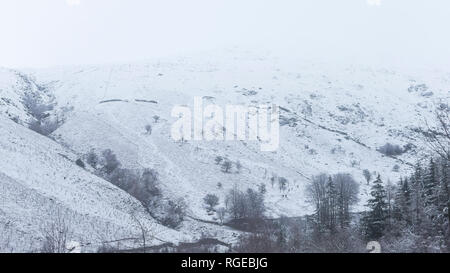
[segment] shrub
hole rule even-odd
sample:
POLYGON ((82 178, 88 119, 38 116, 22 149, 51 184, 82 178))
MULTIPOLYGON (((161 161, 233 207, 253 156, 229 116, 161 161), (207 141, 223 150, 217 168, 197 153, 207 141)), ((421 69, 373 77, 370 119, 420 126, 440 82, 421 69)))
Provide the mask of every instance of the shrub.
POLYGON ((59 125, 57 121, 49 119, 45 119, 47 120, 35 120, 30 122, 28 128, 42 135, 47 136, 54 132, 58 127, 59 125))
POLYGON ((392 171, 397 172, 399 172, 400 168, 400 166, 396 164, 395 166, 394 164, 392 171))
POLYGON ((215 209, 213 208, 219 204, 219 199, 216 195, 212 194, 207 194, 204 198, 204 203, 208 206, 208 210, 212 211, 213 210, 215 209))
POLYGON ((186 215, 186 205, 184 201, 185 200, 180 199, 176 201, 170 201, 166 204, 165 209, 165 216, 161 221, 163 225, 173 228, 177 228, 183 222, 184 218, 186 215))
POLYGON ((155 170, 149 169, 145 169, 140 175, 138 171, 134 171, 127 169, 117 168, 109 175, 108 180, 115 185, 124 190, 141 202, 145 207, 149 208, 154 200, 155 202, 158 196, 159 197, 161 193, 158 187, 158 174, 155 170))
POLYGON ((41 120, 46 117, 46 112, 49 111, 53 110, 54 108, 53 104, 47 104, 43 102, 41 97, 37 94, 31 93, 32 92, 27 92, 26 94, 25 92, 23 99, 23 103, 26 108, 28 111, 28 113, 38 120, 41 120))
POLYGON ((146 134, 151 135, 152 133, 152 126, 149 124, 145 126, 146 134))
POLYGON ((215 159, 216 166, 217 165, 218 165, 225 159, 223 157, 219 156, 218 155, 215 159))
POLYGON ((365 178, 367 182, 368 185, 370 181, 372 176, 371 175, 370 171, 368 169, 364 169, 366 170, 363 170, 363 175, 365 178))
POLYGON ((239 160, 238 162, 237 160, 236 165, 236 169, 238 173, 240 172, 242 168, 242 165, 239 160))
POLYGON ((99 162, 99 159, 94 150, 93 149, 87 154, 86 158, 86 162, 95 169, 96 169, 99 162))
POLYGON ((41 97, 37 94, 26 92, 23 98, 23 103, 28 112, 34 119, 34 120, 29 123, 29 129, 34 131, 45 136, 47 136, 54 132, 60 125, 57 120, 51 118, 48 112, 54 109, 54 105, 50 103, 44 103, 41 97))
POLYGON ((278 179, 279 187, 280 191, 285 191, 287 187, 288 183, 288 180, 287 179, 283 177, 279 177, 278 179))
POLYGON ((388 143, 386 143, 386 144, 377 149, 377 150, 383 154, 388 156, 392 156, 401 155, 404 151, 399 145, 395 145, 388 143))
POLYGON ((232 162, 226 159, 226 160, 223 161, 222 165, 221 169, 222 167, 222 172, 226 173, 230 173, 232 166, 232 162))
POLYGON ((85 164, 84 163, 81 159, 77 159, 75 163, 77 163, 75 164, 82 168, 85 168, 85 164))
POLYGON ((117 159, 116 155, 109 149, 102 151, 103 161, 103 170, 104 170, 106 174, 111 174, 116 168, 120 167, 121 164, 120 163, 117 159))
POLYGON ((263 183, 262 183, 258 186, 258 190, 261 194, 265 194, 267 192, 266 185, 263 183))

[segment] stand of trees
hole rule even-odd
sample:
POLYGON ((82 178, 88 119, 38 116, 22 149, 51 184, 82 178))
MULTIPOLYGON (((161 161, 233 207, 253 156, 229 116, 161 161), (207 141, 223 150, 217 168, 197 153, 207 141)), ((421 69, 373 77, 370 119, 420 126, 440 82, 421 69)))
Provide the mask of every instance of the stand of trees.
POLYGON ((361 224, 365 237, 369 240, 381 240, 391 251, 412 252, 445 252, 450 251, 450 219, 449 210, 450 206, 449 189, 450 182, 449 178, 450 170, 448 161, 442 158, 432 159, 426 164, 418 164, 411 176, 400 180, 397 186, 391 190, 394 197, 392 201, 388 199, 388 190, 384 187, 380 177, 373 184, 371 193, 372 197, 368 203, 369 210, 362 219, 361 224))
POLYGON ((312 178, 311 182, 307 188, 307 193, 309 197, 309 201, 315 206, 314 222, 318 231, 325 231, 323 230, 335 231, 337 227, 343 228, 348 226, 350 223, 350 214, 351 208, 358 200, 359 184, 355 181, 351 175, 339 173, 333 176, 330 176, 326 174, 321 174, 312 178))

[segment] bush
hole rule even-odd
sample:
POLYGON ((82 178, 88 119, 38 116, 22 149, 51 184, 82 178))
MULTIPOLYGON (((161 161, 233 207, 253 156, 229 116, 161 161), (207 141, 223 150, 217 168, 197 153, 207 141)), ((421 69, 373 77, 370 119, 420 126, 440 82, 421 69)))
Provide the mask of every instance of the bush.
POLYGON ((145 126, 146 134, 151 135, 152 133, 152 126, 149 124, 145 126))
POLYGON ((287 179, 283 177, 279 177, 278 180, 279 187, 280 191, 284 191, 283 192, 287 189, 288 181, 287 179))
POLYGON ((177 228, 183 222, 184 218, 186 215, 186 207, 187 207, 184 201, 185 200, 180 199, 176 201, 170 201, 166 204, 165 209, 165 216, 161 221, 162 224, 171 228, 177 228))
POLYGON ((218 155, 215 159, 216 166, 217 165, 218 165, 224 160, 223 157, 219 156, 218 155))
POLYGON ((395 166, 394 164, 392 171, 395 172, 399 172, 400 170, 400 166, 396 164, 395 166))
POLYGON ((103 161, 103 169, 105 173, 109 175, 110 174, 117 168, 121 165, 116 156, 110 149, 109 149, 102 151, 103 161))
POLYGON ((99 164, 101 164, 101 171, 98 173, 105 179, 128 193, 139 201, 148 209, 156 202, 161 194, 158 184, 159 180, 157 171, 152 169, 137 170, 133 170, 121 168, 121 164, 117 159, 116 155, 109 149, 102 152, 102 157, 100 161, 92 149, 87 156, 87 161, 91 166, 95 167, 99 164))
POLYGON ((53 104, 47 104, 43 102, 41 97, 37 94, 31 93, 32 92, 27 92, 26 94, 25 92, 23 99, 23 103, 26 108, 27 109, 29 114, 38 120, 41 120, 47 116, 46 112, 49 111, 53 110, 54 108, 53 104))
POLYGON ((230 173, 232 166, 232 162, 226 159, 225 159, 222 164, 222 172, 226 173, 230 173))
POLYGON ((207 194, 204 198, 204 203, 208 206, 208 210, 212 211, 213 210, 215 209, 213 208, 219 204, 219 197, 213 194, 207 194))
POLYGON ((86 158, 86 162, 95 169, 96 169, 98 164, 99 164, 99 159, 94 150, 93 149, 87 154, 86 158))
POLYGON ((85 164, 84 163, 81 159, 77 159, 75 163, 77 163, 75 164, 82 168, 85 168, 85 164))
POLYGON ((267 192, 266 185, 267 184, 262 183, 258 186, 258 190, 261 194, 265 194, 267 192))
POLYGON ((28 128, 42 135, 47 136, 54 132, 59 126, 58 122, 53 120, 48 119, 46 120, 35 120, 30 122, 28 128))
POLYGON ((51 118, 48 112, 54 109, 54 105, 50 103, 44 103, 41 97, 37 94, 26 92, 23 98, 23 103, 28 112, 34 119, 34 120, 29 123, 29 129, 34 131, 45 136, 47 136, 54 132, 60 125, 58 121, 51 118))
POLYGON ((145 169, 141 174, 137 171, 127 169, 117 168, 108 176, 108 180, 115 185, 124 190, 141 202, 145 207, 149 208, 154 200, 155 202, 158 196, 159 197, 161 193, 158 187, 158 174, 155 170, 149 169, 145 169))
POLYGON ((365 178, 367 182, 368 185, 370 181, 372 177, 372 176, 369 170, 368 169, 364 169, 363 171, 363 175, 365 178))
POLYGON ((387 143, 376 150, 378 150, 380 152, 385 155, 390 156, 394 156, 403 154, 404 150, 399 145, 395 145, 388 143, 387 143))

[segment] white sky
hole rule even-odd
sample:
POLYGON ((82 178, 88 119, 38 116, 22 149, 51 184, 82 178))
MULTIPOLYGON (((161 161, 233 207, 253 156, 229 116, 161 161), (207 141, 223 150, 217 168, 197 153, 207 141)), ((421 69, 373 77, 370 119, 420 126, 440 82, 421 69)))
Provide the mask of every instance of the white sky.
POLYGON ((343 59, 356 62, 371 62, 435 66, 450 65, 450 1, 446 0, 0 0, 0 66, 13 67, 40 67, 58 65, 125 62, 181 54, 185 52, 211 50, 236 46, 245 49, 269 49, 275 53, 327 59, 343 59))

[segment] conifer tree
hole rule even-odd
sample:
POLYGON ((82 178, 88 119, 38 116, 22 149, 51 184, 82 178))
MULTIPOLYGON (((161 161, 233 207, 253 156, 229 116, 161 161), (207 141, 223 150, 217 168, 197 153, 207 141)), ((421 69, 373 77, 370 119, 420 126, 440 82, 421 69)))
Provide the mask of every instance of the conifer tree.
POLYGON ((388 211, 386 199, 386 192, 379 174, 377 178, 373 183, 371 194, 372 198, 368 200, 368 204, 367 205, 370 209, 365 218, 364 223, 367 237, 370 239, 376 239, 380 238, 383 234, 386 226, 386 222, 388 211))

